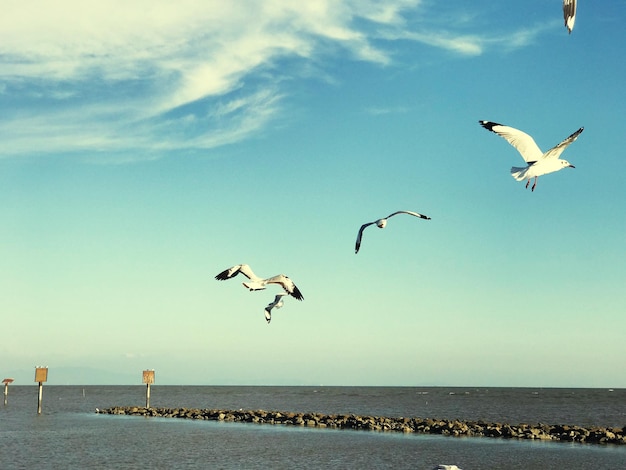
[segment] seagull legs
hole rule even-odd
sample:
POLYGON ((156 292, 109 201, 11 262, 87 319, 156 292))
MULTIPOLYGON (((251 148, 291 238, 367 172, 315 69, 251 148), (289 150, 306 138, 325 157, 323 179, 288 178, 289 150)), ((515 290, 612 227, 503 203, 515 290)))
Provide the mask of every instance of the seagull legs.
MULTIPOLYGON (((531 188, 531 191, 534 191, 535 188, 537 183, 538 176, 535 176, 534 178, 534 182, 531 188)), ((528 187, 530 183, 531 179, 529 178, 525 186, 525 188, 529 188, 528 187)))

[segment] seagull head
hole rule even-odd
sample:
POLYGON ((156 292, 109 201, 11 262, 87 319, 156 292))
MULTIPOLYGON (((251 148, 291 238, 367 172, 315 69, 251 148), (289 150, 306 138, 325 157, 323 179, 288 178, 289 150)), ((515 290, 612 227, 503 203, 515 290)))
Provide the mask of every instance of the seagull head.
POLYGON ((575 166, 570 163, 566 160, 561 160, 562 163, 561 163, 564 167, 568 167, 575 168, 575 166))
POLYGON ((376 225, 380 228, 384 228, 385 227, 387 223, 387 219, 380 219, 376 221, 376 225))

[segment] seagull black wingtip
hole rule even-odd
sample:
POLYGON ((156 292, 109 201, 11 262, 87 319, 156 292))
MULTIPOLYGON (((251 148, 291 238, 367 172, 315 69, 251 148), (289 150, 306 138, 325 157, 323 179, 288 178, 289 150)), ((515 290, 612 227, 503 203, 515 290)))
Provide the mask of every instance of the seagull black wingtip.
POLYGON ((217 280, 227 280, 228 278, 228 270, 226 270, 215 276, 216 281, 217 280))
POLYGON ((294 287, 294 291, 292 295, 292 296, 298 300, 302 301, 303 300, 303 296, 302 294, 297 287, 294 287))
POLYGON ((503 125, 495 122, 482 120, 479 120, 480 125, 486 129, 490 131, 494 132, 493 127, 497 126, 501 126, 503 125))

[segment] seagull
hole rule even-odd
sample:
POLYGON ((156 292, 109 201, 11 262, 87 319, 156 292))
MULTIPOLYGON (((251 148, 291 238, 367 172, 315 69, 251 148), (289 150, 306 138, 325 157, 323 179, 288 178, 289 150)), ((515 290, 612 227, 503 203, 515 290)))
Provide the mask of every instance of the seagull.
POLYGON ((577 2, 576 0, 563 0, 563 5, 564 23, 570 35, 574 27, 576 14, 577 2))
POLYGON ((526 184, 527 189, 531 179, 534 177, 534 182, 530 191, 534 191, 539 176, 557 171, 567 167, 576 168, 566 160, 559 159, 559 157, 566 147, 576 140, 579 134, 583 132, 584 128, 580 128, 560 143, 546 152, 541 151, 531 136, 517 129, 493 122, 480 120, 480 123, 482 127, 497 134, 507 140, 511 145, 517 149, 527 164, 527 167, 511 167, 511 175, 518 181, 528 180, 526 184))
POLYGON ((367 223, 362 225, 359 230, 356 242, 355 249, 355 254, 358 253, 361 243, 362 238, 362 234, 365 228, 371 225, 375 224, 381 229, 385 227, 387 223, 387 219, 395 215, 403 213, 407 214, 424 219, 428 220, 432 219, 430 217, 411 211, 397 211, 384 218, 379 219, 373 222, 367 223))
POLYGON ((284 293, 278 293, 275 297, 273 302, 269 303, 265 308, 264 312, 266 321, 269 324, 271 320, 271 310, 274 308, 281 308, 284 304, 282 297, 288 294, 284 293))
POLYGON ((269 278, 263 279, 256 275, 247 264, 240 264, 227 269, 215 276, 215 279, 220 280, 227 280, 241 273, 253 282, 243 282, 242 284, 251 291, 260 290, 265 289, 267 284, 279 284, 290 295, 299 300, 303 300, 303 297, 300 291, 290 278, 282 274, 277 275, 269 278))

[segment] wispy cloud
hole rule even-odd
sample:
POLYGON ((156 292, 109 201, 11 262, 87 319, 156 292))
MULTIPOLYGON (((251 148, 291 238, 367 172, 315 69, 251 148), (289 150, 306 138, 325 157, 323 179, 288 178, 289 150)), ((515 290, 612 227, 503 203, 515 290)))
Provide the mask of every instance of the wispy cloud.
POLYGON ((404 34, 403 38, 457 53, 463 55, 469 56, 482 54, 484 49, 484 38, 473 35, 461 35, 438 31, 439 32, 421 33, 412 32, 404 34))
MULTIPOLYGON (((182 0, 175 3, 163 0, 112 1, 62 0, 58 2, 24 0, 18 8, 6 8, 0 18, 0 104, 4 111, 0 117, 0 137, 3 141, 3 156, 55 153, 90 155, 94 158, 155 158, 161 152, 210 148, 235 142, 262 131, 280 112, 285 93, 280 86, 281 79, 299 74, 283 64, 302 65, 329 55, 347 54, 349 58, 384 65, 392 64, 390 41, 400 39, 418 42, 464 55, 480 55, 491 39, 445 32, 416 31, 404 15, 423 9, 421 0, 392 0, 383 4, 375 0, 322 0, 310 3, 297 0, 240 1, 236 2, 182 0)), ((520 46, 527 43, 534 33, 519 34, 515 41, 520 46)))
POLYGON ((383 107, 371 106, 366 108, 365 107, 365 112, 371 115, 376 116, 394 114, 406 113, 409 109, 405 106, 393 106, 383 107))

